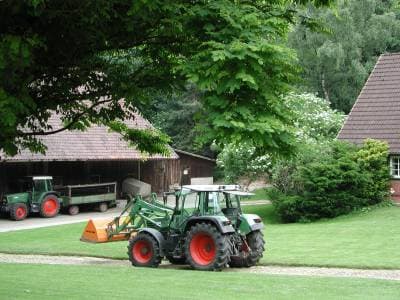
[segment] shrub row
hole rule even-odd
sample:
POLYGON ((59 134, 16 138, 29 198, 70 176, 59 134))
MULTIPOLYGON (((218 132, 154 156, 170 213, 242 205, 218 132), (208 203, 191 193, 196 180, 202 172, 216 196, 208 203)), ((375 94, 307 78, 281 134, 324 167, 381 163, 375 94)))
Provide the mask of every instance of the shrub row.
POLYGON ((374 140, 366 140, 361 148, 344 142, 336 141, 321 145, 305 145, 299 155, 294 159, 277 163, 274 167, 272 181, 276 189, 270 195, 276 210, 284 222, 310 221, 322 218, 329 218, 348 213, 358 208, 379 203, 388 197, 389 190, 388 147, 386 143, 374 140))

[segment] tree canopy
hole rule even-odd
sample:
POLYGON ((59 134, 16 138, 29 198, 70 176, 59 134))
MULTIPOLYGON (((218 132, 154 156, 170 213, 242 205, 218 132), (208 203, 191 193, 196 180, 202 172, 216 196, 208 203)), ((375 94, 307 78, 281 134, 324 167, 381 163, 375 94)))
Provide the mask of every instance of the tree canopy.
MULTIPOLYGON (((251 139, 258 149, 269 150, 288 149, 293 137, 285 125, 288 121, 279 96, 287 91, 298 73, 295 53, 286 46, 285 41, 290 25, 295 20, 298 5, 312 2, 317 5, 326 4, 328 0, 305 1, 301 0, 246 1, 217 0, 213 1, 79 0, 56 1, 38 0, 12 1, 0 1, 0 149, 12 156, 21 148, 44 152, 45 148, 37 138, 42 135, 53 134, 59 130, 84 129, 92 124, 103 124, 120 133, 143 151, 166 153, 168 138, 157 131, 149 132, 130 130, 120 121, 131 116, 133 111, 145 109, 155 92, 183 89, 189 81, 201 90, 203 131, 204 140, 229 141, 238 143, 244 139, 251 139), (63 128, 55 130, 46 123, 52 111, 59 114, 64 124, 63 128)), ((307 24, 308 18, 302 17, 303 22, 307 24)))
POLYGON ((368 76, 375 64, 377 59, 382 53, 400 51, 400 12, 397 0, 340 0, 335 9, 321 8, 316 8, 310 5, 302 12, 318 20, 323 24, 324 30, 313 30, 301 24, 297 25, 289 35, 289 43, 296 51, 303 70, 302 75, 304 80, 301 84, 309 91, 316 93, 330 102, 332 107, 345 112, 349 112, 368 76))

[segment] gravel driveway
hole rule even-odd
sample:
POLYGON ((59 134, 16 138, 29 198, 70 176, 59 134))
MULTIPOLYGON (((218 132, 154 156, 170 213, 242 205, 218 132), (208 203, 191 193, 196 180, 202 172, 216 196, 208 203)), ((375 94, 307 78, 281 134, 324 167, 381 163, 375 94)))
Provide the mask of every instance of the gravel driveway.
MULTIPOLYGON (((363 278, 393 280, 400 281, 400 270, 366 270, 358 269, 336 268, 302 267, 259 266, 248 268, 228 268, 223 271, 226 272, 234 272, 260 274, 277 275, 309 276, 338 277, 363 278)), ((88 257, 62 256, 32 255, 26 255, 6 254, 0 253, 0 263, 52 264, 69 265, 93 265, 130 267, 130 262, 127 260, 117 260, 100 258, 88 257)), ((187 266, 182 266, 172 265, 164 261, 160 268, 169 269, 191 269, 187 266)))

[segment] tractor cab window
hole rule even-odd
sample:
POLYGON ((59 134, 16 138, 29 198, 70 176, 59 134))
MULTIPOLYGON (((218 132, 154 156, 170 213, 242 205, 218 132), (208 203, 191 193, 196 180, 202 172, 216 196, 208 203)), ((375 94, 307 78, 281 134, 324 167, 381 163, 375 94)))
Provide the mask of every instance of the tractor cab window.
POLYGON ((224 196, 222 193, 218 192, 208 192, 207 195, 207 202, 206 200, 207 205, 206 212, 210 214, 220 214, 221 212, 221 207, 220 202, 224 200, 224 196))
POLYGON ((181 210, 184 214, 188 214, 191 215, 196 211, 199 209, 199 201, 200 199, 199 194, 200 193, 187 190, 183 190, 182 192, 181 203, 179 203, 178 211, 179 210, 181 210))
POLYGON ((37 191, 35 192, 46 191, 46 184, 44 180, 35 180, 34 183, 34 190, 37 191))

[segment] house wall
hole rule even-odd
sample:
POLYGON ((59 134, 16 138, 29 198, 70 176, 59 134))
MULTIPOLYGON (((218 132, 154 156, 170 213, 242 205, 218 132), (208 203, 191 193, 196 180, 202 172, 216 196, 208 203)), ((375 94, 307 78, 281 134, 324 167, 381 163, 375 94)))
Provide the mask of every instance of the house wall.
POLYGON ((391 187, 392 191, 391 195, 391 199, 396 202, 400 203, 400 180, 391 180, 391 187))

